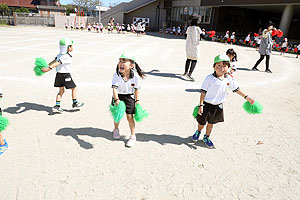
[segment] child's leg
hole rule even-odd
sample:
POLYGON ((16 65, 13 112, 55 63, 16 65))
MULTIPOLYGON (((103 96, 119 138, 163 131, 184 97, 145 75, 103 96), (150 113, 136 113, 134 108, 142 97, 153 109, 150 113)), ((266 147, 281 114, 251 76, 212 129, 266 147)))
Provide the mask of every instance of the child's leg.
POLYGON ((117 129, 118 129, 120 122, 118 123, 117 124, 114 120, 114 128, 117 129))
POLYGON ((212 132, 213 124, 208 123, 206 127, 206 135, 209 136, 210 136, 211 132, 212 132))
POLYGON ((64 93, 64 87, 59 87, 59 91, 56 98, 56 101, 61 101, 62 97, 64 93))
POLYGON ((0 145, 5 145, 4 139, 1 132, 0 133, 0 145))
POLYGON ((128 120, 131 133, 131 136, 134 136, 135 134, 135 122, 133 116, 133 114, 126 114, 127 120, 128 120))
POLYGON ((205 125, 200 125, 198 122, 198 130, 199 132, 203 129, 205 125))
POLYGON ((72 99, 77 99, 77 87, 73 88, 71 88, 72 92, 72 99))

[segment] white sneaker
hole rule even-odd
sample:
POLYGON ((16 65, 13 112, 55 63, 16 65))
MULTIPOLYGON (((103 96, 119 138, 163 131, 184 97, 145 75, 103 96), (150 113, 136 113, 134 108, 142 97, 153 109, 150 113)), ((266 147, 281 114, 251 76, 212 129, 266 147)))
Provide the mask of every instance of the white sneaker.
POLYGON ((126 144, 126 147, 131 147, 135 146, 136 140, 136 136, 130 136, 130 137, 126 144))
POLYGON ((114 129, 113 132, 113 138, 116 139, 120 139, 119 129, 114 129))
POLYGON ((52 109, 53 112, 58 113, 62 113, 63 111, 63 109, 59 106, 55 105, 52 109))

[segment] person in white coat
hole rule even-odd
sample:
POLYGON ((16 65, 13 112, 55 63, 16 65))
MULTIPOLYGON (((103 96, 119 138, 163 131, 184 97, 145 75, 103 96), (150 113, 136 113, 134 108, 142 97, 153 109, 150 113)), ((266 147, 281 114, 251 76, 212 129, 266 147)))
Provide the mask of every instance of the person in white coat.
POLYGON ((189 26, 186 32, 187 37, 186 40, 186 54, 187 58, 185 67, 185 71, 183 75, 184 76, 188 76, 186 77, 192 81, 195 81, 193 77, 192 78, 192 73, 195 68, 197 61, 200 57, 200 35, 203 34, 204 34, 201 29, 198 25, 198 19, 193 19, 191 22, 191 26, 189 26))

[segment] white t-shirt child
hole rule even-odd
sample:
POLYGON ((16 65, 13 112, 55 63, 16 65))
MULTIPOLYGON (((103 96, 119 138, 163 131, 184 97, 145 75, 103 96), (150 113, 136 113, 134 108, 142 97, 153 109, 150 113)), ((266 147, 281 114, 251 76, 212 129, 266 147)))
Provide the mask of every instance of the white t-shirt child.
POLYGON ((135 72, 133 78, 130 78, 130 79, 126 81, 123 79, 121 74, 118 75, 115 71, 115 74, 113 76, 112 83, 112 87, 114 87, 118 89, 118 94, 134 94, 135 89, 140 89, 140 87, 137 74, 135 72))
POLYGON ((238 90, 239 88, 237 84, 232 77, 228 76, 223 78, 222 80, 216 77, 217 76, 213 74, 209 74, 205 79, 201 87, 201 91, 205 91, 206 93, 204 100, 206 102, 214 105, 218 105, 225 102, 226 101, 227 93, 227 87, 228 87, 234 92, 238 90))

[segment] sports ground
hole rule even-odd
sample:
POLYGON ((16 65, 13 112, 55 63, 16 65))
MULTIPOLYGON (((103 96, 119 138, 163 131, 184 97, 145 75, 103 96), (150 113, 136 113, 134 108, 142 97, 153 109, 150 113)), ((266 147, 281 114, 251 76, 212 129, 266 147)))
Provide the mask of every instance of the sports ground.
POLYGON ((257 67, 262 71, 250 71, 260 54, 253 48, 203 41, 201 45, 201 57, 193 74, 196 81, 192 82, 181 76, 184 71, 185 59, 185 40, 181 38, 157 34, 138 37, 132 34, 101 34, 42 27, 2 27, 0 29, 0 86, 3 91, 3 98, 0 103, 4 116, 10 120, 10 125, 3 133, 10 147, 0 158, 0 199, 123 199, 154 200, 161 199, 296 199, 300 197, 300 94, 300 61, 295 55, 287 54, 280 56, 278 52, 273 52, 270 61, 271 74, 264 72, 265 66, 263 62, 257 67), (228 48, 234 48, 238 55, 239 66, 235 78, 242 91, 261 103, 265 107, 261 115, 249 115, 242 108, 244 99, 230 91, 224 107, 225 122, 215 125, 211 137, 216 149, 208 149, 202 141, 191 143, 190 138, 197 128, 197 123, 192 114, 193 109, 199 102, 201 84, 205 77, 212 72, 213 59, 216 55, 225 53, 228 48), (111 82, 120 54, 128 51, 135 55, 137 62, 148 76, 141 82, 140 103, 151 115, 142 122, 136 124, 137 145, 133 148, 126 148, 124 143, 130 134, 128 123, 124 117, 120 126, 121 140, 112 140, 113 121, 108 108, 112 95, 111 82), (78 99, 86 104, 79 110, 72 110, 71 92, 67 90, 62 98, 62 106, 66 111, 61 114, 54 114, 51 109, 54 105, 57 89, 53 87, 55 75, 53 70, 40 77, 35 76, 33 70, 35 57, 42 57, 49 62, 59 53, 58 42, 63 37, 70 37, 74 42, 72 76, 78 88, 78 99))

